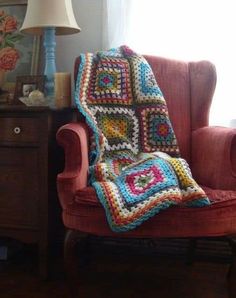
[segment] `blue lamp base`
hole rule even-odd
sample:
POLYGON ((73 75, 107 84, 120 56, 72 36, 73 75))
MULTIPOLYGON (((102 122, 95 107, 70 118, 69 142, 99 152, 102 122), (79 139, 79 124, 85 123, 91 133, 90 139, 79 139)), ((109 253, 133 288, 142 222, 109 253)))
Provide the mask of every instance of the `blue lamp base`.
POLYGON ((45 86, 46 96, 50 97, 54 95, 54 75, 56 71, 55 54, 56 41, 55 40, 55 28, 51 27, 49 27, 44 29, 44 39, 45 59, 45 65, 44 74, 46 77, 46 81, 45 86))

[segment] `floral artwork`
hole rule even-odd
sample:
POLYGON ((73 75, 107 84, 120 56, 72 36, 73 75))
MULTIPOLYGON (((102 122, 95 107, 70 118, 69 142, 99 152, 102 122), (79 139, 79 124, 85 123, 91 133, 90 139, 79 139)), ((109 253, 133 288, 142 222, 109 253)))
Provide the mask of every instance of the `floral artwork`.
POLYGON ((7 15, 5 11, 4 10, 0 10, 0 70, 3 71, 10 71, 14 69, 15 69, 17 61, 20 57, 20 55, 17 49, 15 49, 15 43, 19 41, 23 36, 20 34, 16 33, 17 29, 17 19, 13 16, 7 15))
POLYGON ((35 39, 33 36, 20 33, 19 30, 22 25, 24 18, 26 10, 26 5, 6 5, 8 4, 2 5, 0 0, 0 99, 6 97, 9 92, 13 92, 15 85, 16 80, 16 76, 21 75, 35 75, 35 67, 32 72, 32 64, 36 65, 35 59, 38 58, 38 53, 35 53, 35 51, 39 51, 39 46, 36 50, 35 45, 35 39))

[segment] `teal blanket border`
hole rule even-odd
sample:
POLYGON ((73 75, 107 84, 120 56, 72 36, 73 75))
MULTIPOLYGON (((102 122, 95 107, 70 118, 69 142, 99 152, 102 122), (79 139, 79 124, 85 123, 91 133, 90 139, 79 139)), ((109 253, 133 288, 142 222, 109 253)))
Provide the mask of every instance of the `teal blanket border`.
POLYGON ((95 164, 97 159, 100 154, 99 135, 98 127, 96 126, 95 125, 93 121, 88 115, 88 114, 84 109, 81 103, 79 93, 79 88, 82 76, 85 63, 85 54, 81 54, 80 56, 81 62, 78 70, 76 83, 74 97, 75 98, 75 102, 79 111, 85 118, 85 120, 88 125, 92 130, 94 134, 96 147, 95 147, 94 151, 90 152, 89 158, 90 160, 90 165, 95 164))

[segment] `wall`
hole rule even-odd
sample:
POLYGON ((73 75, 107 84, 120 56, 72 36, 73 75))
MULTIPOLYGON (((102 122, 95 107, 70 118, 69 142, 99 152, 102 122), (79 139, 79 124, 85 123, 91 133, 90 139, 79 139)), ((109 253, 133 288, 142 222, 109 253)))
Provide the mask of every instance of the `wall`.
POLYGON ((56 38, 57 44, 56 52, 57 70, 59 72, 70 72, 73 74, 74 59, 81 53, 88 52, 94 52, 102 49, 102 36, 103 4, 103 0, 72 0, 73 8, 76 20, 78 24, 81 29, 81 33, 65 36, 59 36, 56 38))

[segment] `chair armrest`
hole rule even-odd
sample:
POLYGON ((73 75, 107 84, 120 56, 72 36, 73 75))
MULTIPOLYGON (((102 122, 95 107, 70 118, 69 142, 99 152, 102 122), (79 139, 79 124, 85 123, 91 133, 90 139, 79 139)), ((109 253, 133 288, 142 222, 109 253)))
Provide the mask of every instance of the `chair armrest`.
POLYGON ((192 173, 197 182, 203 185, 216 189, 236 190, 236 129, 223 127, 209 127, 200 128, 192 132, 192 141, 191 164, 192 173))
POLYGON ((87 186, 87 180, 89 163, 88 158, 88 129, 85 123, 70 123, 63 126, 58 130, 56 137, 59 144, 64 148, 65 156, 65 165, 64 169, 62 173, 58 174, 57 179, 57 188, 60 201, 63 208, 66 208, 66 205, 73 202, 74 194, 76 190, 81 189, 87 186))

